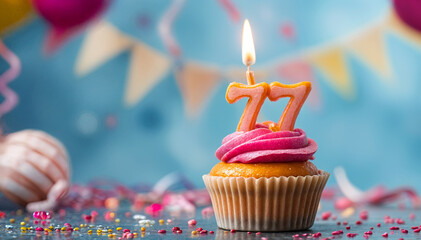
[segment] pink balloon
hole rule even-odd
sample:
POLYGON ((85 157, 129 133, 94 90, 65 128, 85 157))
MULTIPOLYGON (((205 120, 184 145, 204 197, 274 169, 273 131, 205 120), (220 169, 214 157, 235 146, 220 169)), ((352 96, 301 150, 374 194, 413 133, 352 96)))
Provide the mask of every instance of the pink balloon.
POLYGON ((421 32, 421 1, 419 0, 394 0, 393 2, 395 10, 400 19, 404 22, 409 26, 418 31, 421 32))
POLYGON ((63 29, 67 29, 82 25, 92 19, 100 13, 104 8, 106 6, 107 0, 33 0, 34 5, 37 10, 42 17, 51 24, 54 28, 63 29))

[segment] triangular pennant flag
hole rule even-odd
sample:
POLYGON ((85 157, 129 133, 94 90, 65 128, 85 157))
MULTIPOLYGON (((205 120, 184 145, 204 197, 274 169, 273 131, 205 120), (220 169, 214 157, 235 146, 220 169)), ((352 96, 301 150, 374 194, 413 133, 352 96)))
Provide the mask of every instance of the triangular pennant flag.
POLYGON ((219 82, 220 77, 220 72, 215 68, 195 63, 190 62, 183 65, 176 73, 176 78, 184 101, 185 109, 186 113, 188 117, 194 117, 201 112, 200 111, 212 92, 219 82))
POLYGON ((75 72, 79 75, 83 75, 87 74, 98 67, 105 63, 105 62, 131 47, 135 43, 132 39, 122 33, 108 22, 102 21, 92 27, 88 32, 78 56, 76 63, 75 72))
POLYGON ((287 81, 291 83, 296 83, 304 81, 310 81, 312 84, 312 90, 308 98, 309 103, 314 107, 319 107, 320 103, 320 95, 316 81, 316 77, 309 62, 302 60, 291 60, 293 61, 284 62, 280 64, 277 70, 279 76, 287 81))
POLYGON ((166 75, 171 65, 171 61, 166 56, 144 44, 140 42, 137 42, 133 49, 130 62, 128 79, 126 84, 125 99, 125 103, 128 105, 133 105, 140 101, 143 96, 166 75))
POLYGON ((421 46, 421 33, 412 28, 404 23, 397 15, 395 12, 391 12, 388 17, 387 21, 387 25, 389 29, 401 35, 418 46, 421 46))
POLYGON ((368 29, 357 37, 353 38, 348 42, 346 44, 346 49, 350 51, 361 59, 364 63, 373 68, 384 78, 390 80, 392 76, 392 69, 390 64, 386 45, 385 40, 383 36, 384 32, 384 27, 381 25, 377 25, 369 29, 368 29))
POLYGON ((328 80, 333 87, 344 97, 350 99, 354 97, 354 89, 350 77, 350 75, 343 50, 338 47, 331 47, 333 48, 324 49, 320 51, 312 53, 307 56, 308 60, 310 61, 326 75, 328 80))

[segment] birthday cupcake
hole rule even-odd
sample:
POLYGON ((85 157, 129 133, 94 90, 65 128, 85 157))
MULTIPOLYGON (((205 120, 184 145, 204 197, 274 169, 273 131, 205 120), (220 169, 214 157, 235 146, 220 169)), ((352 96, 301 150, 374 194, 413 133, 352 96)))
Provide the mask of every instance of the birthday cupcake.
POLYGON ((287 231, 308 229, 313 225, 322 191, 329 177, 328 173, 317 169, 315 165, 308 160, 314 159, 313 155, 317 149, 316 143, 312 140, 307 138, 305 132, 299 128, 292 131, 273 131, 267 126, 260 124, 256 124, 256 129, 246 132, 236 132, 229 135, 222 140, 222 146, 217 150, 216 155, 221 162, 215 165, 209 174, 202 176, 212 201, 218 226, 224 229, 233 229, 243 231, 287 231))

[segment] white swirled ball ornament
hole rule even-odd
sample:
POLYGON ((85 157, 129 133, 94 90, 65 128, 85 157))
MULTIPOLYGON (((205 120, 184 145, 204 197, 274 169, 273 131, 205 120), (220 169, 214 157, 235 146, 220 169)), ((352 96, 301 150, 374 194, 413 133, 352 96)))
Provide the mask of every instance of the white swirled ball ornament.
POLYGON ((65 149, 61 143, 53 137, 42 131, 32 130, 24 130, 7 135, 2 138, 0 144, 0 190, 6 197, 19 204, 26 206, 28 211, 52 210, 55 207, 59 199, 65 195, 69 188, 69 179, 70 173, 69 160, 65 149))

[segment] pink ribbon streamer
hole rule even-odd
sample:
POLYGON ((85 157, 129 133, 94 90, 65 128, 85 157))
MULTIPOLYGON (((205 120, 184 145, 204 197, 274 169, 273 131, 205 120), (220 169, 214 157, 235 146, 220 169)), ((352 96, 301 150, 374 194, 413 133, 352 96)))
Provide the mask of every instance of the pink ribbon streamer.
POLYGON ((4 101, 0 105, 0 117, 12 110, 16 106, 18 102, 18 95, 12 90, 8 87, 8 83, 12 81, 20 74, 21 68, 21 64, 19 58, 11 51, 7 48, 0 39, 0 56, 3 57, 10 66, 10 68, 0 76, 0 92, 4 97, 4 101))
POLYGON ((181 54, 181 50, 178 43, 175 38, 172 32, 172 29, 173 23, 175 19, 180 12, 184 4, 185 0, 174 0, 168 9, 169 10, 166 10, 161 19, 158 26, 158 32, 165 46, 174 57, 179 57, 181 54))
POLYGON ((356 187, 351 183, 346 175, 345 171, 342 167, 337 167, 334 171, 335 178, 337 182, 339 188, 345 197, 340 198, 335 201, 335 207, 342 210, 355 205, 361 205, 366 204, 379 205, 396 202, 398 200, 403 196, 407 196, 411 202, 412 206, 415 208, 419 207, 420 203, 420 199, 415 190, 411 188, 407 187, 403 187, 397 188, 393 190, 388 191, 385 187, 381 186, 376 186, 367 191, 362 191, 356 187))
POLYGON ((236 7, 231 1, 232 0, 219 0, 220 4, 226 9, 232 21, 237 22, 241 19, 240 13, 236 7))

